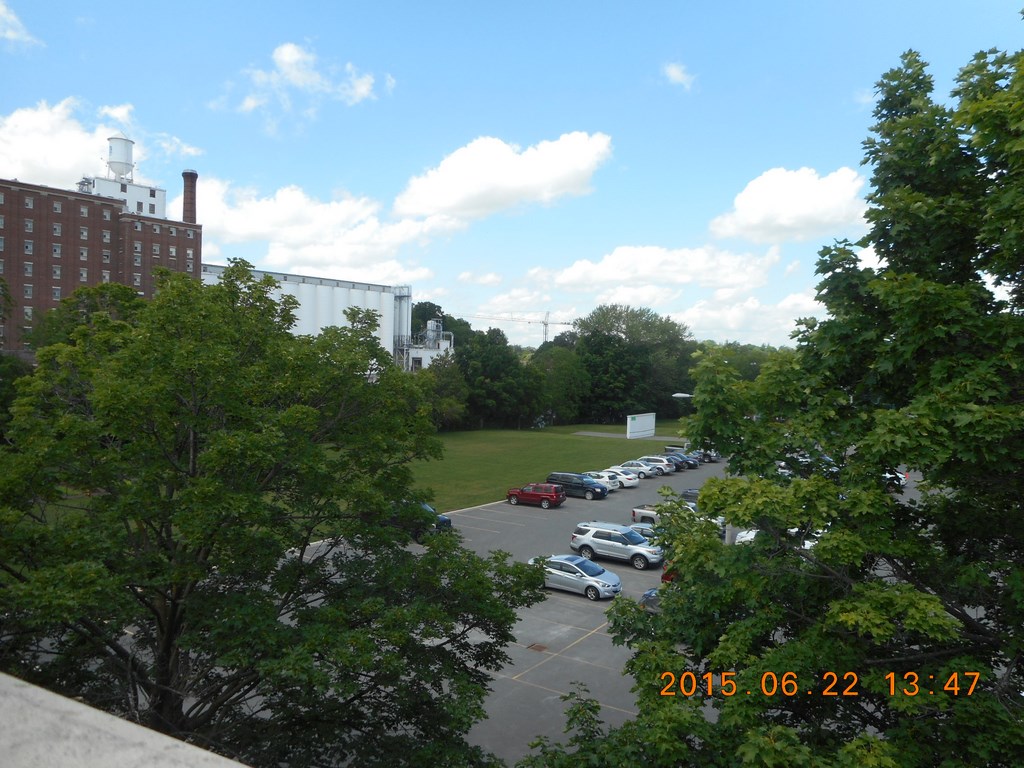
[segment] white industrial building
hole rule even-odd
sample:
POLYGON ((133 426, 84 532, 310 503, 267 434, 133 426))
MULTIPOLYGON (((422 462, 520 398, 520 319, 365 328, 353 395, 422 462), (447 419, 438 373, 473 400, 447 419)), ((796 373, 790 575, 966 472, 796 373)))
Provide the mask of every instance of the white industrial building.
MULTIPOLYGON (((391 349, 397 363, 407 370, 417 370, 430 365, 433 359, 452 349, 452 334, 443 331, 439 321, 429 320, 427 331, 414 338, 412 334, 412 295, 410 286, 388 286, 274 272, 253 271, 257 278, 268 275, 274 279, 279 287, 273 298, 278 299, 285 295, 295 296, 299 303, 293 332, 298 335, 317 335, 324 327, 348 325, 344 312, 351 307, 373 310, 379 317, 377 336, 384 349, 391 349)), ((226 267, 217 265, 203 264, 201 276, 204 284, 216 284, 226 267)))

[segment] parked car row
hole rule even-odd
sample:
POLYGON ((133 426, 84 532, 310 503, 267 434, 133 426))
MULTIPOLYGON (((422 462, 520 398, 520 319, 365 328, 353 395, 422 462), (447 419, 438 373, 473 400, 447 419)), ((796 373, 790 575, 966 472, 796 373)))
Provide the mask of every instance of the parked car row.
MULTIPOLYGON (((597 558, 615 559, 630 563, 638 571, 661 565, 665 559, 664 551, 654 539, 654 526, 650 523, 628 525, 599 521, 582 521, 576 525, 570 536, 569 547, 574 554, 558 554, 532 558, 529 563, 544 563, 544 587, 582 594, 591 600, 613 597, 621 592, 621 580, 618 575, 593 562, 597 558)), ((698 467, 706 460, 680 450, 658 455, 647 455, 601 470, 589 470, 582 472, 551 472, 544 482, 532 483, 508 490, 506 497, 510 504, 534 504, 546 509, 561 506, 569 495, 590 500, 602 499, 619 489, 639 487, 640 480, 698 467)), ((685 493, 695 498, 697 489, 689 489, 685 493)), ((634 521, 640 518, 634 511, 634 521)))
POLYGON ((699 467, 703 459, 695 455, 686 453, 681 449, 669 451, 667 446, 663 455, 648 455, 600 470, 589 470, 582 472, 551 472, 543 483, 531 483, 520 487, 507 489, 506 498, 510 504, 529 504, 538 505, 545 509, 560 506, 568 496, 594 500, 603 499, 618 489, 638 487, 640 480, 661 476, 686 469, 699 467), (560 492, 551 486, 562 486, 560 492))
POLYGON ((613 597, 621 592, 621 580, 618 575, 591 561, 596 558, 616 559, 628 562, 639 571, 661 564, 664 559, 664 552, 658 545, 628 526, 598 521, 582 521, 576 525, 570 537, 569 546, 574 553, 532 558, 530 564, 544 562, 544 587, 579 593, 591 600, 613 597))

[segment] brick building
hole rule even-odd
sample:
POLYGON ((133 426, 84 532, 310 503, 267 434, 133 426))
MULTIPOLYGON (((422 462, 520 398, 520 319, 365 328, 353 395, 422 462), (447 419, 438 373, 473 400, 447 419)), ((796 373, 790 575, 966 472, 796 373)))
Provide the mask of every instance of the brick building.
POLYGON ((0 277, 6 282, 14 305, 8 317, 0 320, 0 350, 21 352, 23 332, 32 328, 34 319, 51 309, 79 287, 115 282, 133 287, 140 296, 152 297, 154 288, 154 268, 161 267, 201 278, 202 227, 196 223, 196 171, 183 171, 184 191, 183 222, 166 219, 166 192, 158 188, 135 184, 132 179, 131 141, 122 136, 110 137, 109 178, 82 178, 75 192, 0 178, 0 277))

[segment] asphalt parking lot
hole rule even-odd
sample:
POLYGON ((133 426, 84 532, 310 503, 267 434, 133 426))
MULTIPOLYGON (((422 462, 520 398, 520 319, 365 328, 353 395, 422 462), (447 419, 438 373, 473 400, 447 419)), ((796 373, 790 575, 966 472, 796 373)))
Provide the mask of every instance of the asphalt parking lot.
MULTIPOLYGON (((591 602, 583 596, 549 589, 547 601, 522 611, 515 632, 517 642, 508 648, 512 661, 496 675, 486 706, 489 718, 471 729, 469 740, 497 754, 511 765, 530 753, 529 743, 542 734, 556 741, 564 741, 565 703, 560 700, 578 680, 601 705, 601 716, 606 725, 618 725, 636 714, 631 678, 621 673, 631 650, 613 645, 605 616, 610 601, 591 602)), ((662 501, 657 489, 666 485, 676 490, 700 487, 708 477, 725 475, 723 461, 642 481, 638 488, 616 490, 606 500, 594 501, 572 498, 556 509, 508 504, 505 500, 448 513, 468 548, 482 554, 499 549, 510 552, 515 559, 525 561, 540 555, 572 553, 568 545, 572 530, 579 521, 596 520, 628 524, 632 506, 662 501)), ((637 600, 647 589, 660 584, 660 567, 638 572, 626 562, 603 560, 599 564, 621 576, 622 594, 637 600)), ((624 445, 624 460, 630 456, 628 446, 624 445)), ((523 478, 526 483, 544 478, 523 478)))

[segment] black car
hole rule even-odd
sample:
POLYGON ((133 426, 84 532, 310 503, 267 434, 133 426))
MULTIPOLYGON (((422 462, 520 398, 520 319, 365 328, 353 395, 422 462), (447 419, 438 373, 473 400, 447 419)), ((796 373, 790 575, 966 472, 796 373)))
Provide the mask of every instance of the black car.
POLYGON ((547 482, 561 485, 567 496, 573 496, 590 500, 606 498, 609 491, 608 487, 585 475, 579 473, 563 472, 553 472, 547 476, 547 482))
POLYGON ((404 502, 396 507, 394 513, 388 521, 390 525, 407 530, 415 541, 422 542, 426 535, 439 532, 451 531, 453 527, 451 518, 436 511, 436 509, 426 502, 404 502))
POLYGON ((700 465, 700 461, 694 457, 684 454, 676 452, 667 452, 662 455, 674 462, 679 470, 684 469, 697 469, 700 465))

